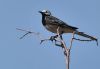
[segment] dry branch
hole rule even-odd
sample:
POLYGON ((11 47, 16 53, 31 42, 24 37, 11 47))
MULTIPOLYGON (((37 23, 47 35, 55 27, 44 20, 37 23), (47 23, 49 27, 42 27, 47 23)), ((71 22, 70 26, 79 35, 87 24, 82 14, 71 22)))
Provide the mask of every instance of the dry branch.
MULTIPOLYGON (((40 44, 41 44, 45 41, 49 41, 47 40, 54 42, 55 44, 55 46, 59 46, 59 47, 63 48, 63 52, 65 56, 66 64, 66 69, 69 69, 70 63, 70 54, 72 47, 73 40, 84 41, 94 41, 92 40, 86 40, 78 39, 74 37, 75 32, 73 32, 72 37, 70 43, 71 43, 69 47, 67 46, 66 45, 65 41, 63 40, 62 35, 61 36, 59 32, 60 30, 59 26, 57 29, 57 35, 53 36, 52 36, 48 39, 41 40, 40 44), (59 39, 60 40, 57 39, 58 37, 59 39)), ((34 32, 21 29, 17 28, 16 27, 17 30, 24 31, 26 33, 21 37, 20 38, 20 39, 24 38, 26 35, 33 34, 41 36, 40 33, 38 33, 34 32)), ((97 44, 98 44, 98 43, 97 42, 97 44)))

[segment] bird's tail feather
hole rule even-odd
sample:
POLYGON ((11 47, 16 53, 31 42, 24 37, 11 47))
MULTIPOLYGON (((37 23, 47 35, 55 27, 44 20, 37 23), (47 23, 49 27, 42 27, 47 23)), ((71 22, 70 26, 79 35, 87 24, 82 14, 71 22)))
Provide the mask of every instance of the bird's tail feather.
POLYGON ((98 46, 98 39, 92 36, 88 35, 83 32, 78 32, 75 34, 88 38, 92 40, 95 40, 97 43, 98 46))

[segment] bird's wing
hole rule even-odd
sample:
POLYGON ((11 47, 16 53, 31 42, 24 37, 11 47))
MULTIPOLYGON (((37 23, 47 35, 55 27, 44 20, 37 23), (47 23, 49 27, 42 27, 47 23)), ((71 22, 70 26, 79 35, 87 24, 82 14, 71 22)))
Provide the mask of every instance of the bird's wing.
POLYGON ((49 16, 45 18, 47 19, 46 20, 51 24, 58 25, 58 26, 70 28, 76 30, 74 29, 79 29, 76 27, 71 26, 59 19, 53 16, 49 16))

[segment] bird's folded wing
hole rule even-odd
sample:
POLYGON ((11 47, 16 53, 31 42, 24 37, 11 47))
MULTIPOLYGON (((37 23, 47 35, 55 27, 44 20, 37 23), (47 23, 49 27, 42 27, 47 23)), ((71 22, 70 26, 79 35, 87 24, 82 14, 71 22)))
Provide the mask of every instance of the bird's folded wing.
POLYGON ((74 29, 79 29, 76 27, 71 26, 59 19, 53 16, 48 16, 46 19, 49 24, 56 25, 63 27, 65 27, 70 28, 76 30, 74 29))

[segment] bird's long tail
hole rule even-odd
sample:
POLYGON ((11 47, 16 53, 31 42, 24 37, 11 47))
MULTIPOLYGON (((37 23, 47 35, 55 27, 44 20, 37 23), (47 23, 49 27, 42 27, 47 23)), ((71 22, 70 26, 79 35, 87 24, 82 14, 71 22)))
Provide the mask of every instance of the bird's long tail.
POLYGON ((88 35, 83 32, 78 32, 75 34, 88 38, 92 40, 95 40, 97 43, 98 46, 98 39, 92 36, 88 35))

